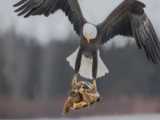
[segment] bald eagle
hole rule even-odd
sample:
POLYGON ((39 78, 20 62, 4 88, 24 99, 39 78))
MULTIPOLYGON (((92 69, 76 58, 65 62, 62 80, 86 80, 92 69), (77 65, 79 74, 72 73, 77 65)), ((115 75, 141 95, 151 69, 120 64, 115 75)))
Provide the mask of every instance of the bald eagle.
POLYGON ((53 13, 60 9, 67 15, 70 21, 73 25, 74 29, 81 39, 80 43, 80 47, 72 54, 67 58, 67 60, 71 66, 75 71, 75 78, 79 73, 83 77, 90 79, 94 79, 94 80, 107 74, 109 71, 101 59, 99 50, 101 46, 112 38, 117 35, 129 36, 135 38, 138 48, 144 50, 149 61, 156 63, 160 63, 160 43, 157 36, 155 31, 151 22, 144 11, 145 5, 144 3, 137 0, 125 0, 107 17, 104 21, 97 25, 88 22, 84 17, 81 11, 81 9, 78 3, 78 0, 21 0, 13 6, 17 7, 16 11, 20 17, 22 15, 26 17, 37 15, 41 15, 48 16, 53 13))

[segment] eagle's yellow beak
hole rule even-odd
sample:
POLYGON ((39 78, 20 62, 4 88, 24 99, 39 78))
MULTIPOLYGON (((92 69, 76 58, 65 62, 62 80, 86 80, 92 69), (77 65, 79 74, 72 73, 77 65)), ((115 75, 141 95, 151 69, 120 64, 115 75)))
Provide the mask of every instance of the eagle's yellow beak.
POLYGON ((91 34, 87 33, 86 32, 85 36, 88 44, 89 43, 91 42, 91 37, 92 39, 91 34))
POLYGON ((87 43, 90 43, 90 39, 87 39, 87 43))

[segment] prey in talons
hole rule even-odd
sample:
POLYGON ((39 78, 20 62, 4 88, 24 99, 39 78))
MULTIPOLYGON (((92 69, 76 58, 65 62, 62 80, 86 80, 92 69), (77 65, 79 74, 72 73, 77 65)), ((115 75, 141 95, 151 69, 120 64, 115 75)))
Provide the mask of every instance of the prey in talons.
POLYGON ((100 100, 100 96, 98 91, 97 90, 96 82, 95 80, 91 83, 87 81, 82 81, 73 79, 70 94, 69 92, 69 96, 65 102, 63 112, 64 110, 64 114, 69 113, 70 110, 78 110, 83 108, 88 107, 93 104, 99 101, 100 100))

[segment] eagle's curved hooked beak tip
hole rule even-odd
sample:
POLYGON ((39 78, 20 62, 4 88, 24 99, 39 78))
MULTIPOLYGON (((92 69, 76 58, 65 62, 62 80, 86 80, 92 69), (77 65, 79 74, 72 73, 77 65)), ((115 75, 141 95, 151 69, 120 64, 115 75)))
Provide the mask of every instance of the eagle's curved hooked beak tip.
POLYGON ((85 35, 88 45, 91 41, 91 35, 88 33, 86 33, 85 35))
POLYGON ((87 39, 87 43, 89 44, 90 43, 90 39, 87 39))

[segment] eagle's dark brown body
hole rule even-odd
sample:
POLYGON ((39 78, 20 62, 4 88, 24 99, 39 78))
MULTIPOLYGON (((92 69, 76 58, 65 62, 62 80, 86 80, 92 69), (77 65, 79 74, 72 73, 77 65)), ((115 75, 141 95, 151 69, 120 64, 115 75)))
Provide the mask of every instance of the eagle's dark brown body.
MULTIPOLYGON (((112 38, 117 35, 129 36, 134 38, 137 44, 138 48, 144 50, 149 61, 156 63, 160 63, 160 41, 159 41, 153 26, 150 20, 146 14, 144 9, 146 4, 137 0, 124 0, 106 19, 96 26, 92 24, 87 22, 82 13, 79 5, 77 0, 21 0, 17 4, 13 5, 18 8, 14 12, 18 12, 18 16, 23 15, 26 17, 37 15, 44 15, 48 17, 51 14, 55 13, 60 8, 68 17, 73 26, 74 29, 81 39, 80 43, 80 47, 71 55, 67 59, 71 67, 74 69, 75 73, 73 81, 77 80, 79 75, 88 79, 94 79, 94 82, 98 78, 106 75, 109 71, 103 62, 100 57, 99 49, 103 44, 107 42, 112 38), (88 25, 95 29, 95 34, 90 33, 90 31, 86 30, 85 27, 86 24, 90 24, 88 25)), ((80 108, 85 105, 96 100, 97 96, 97 90, 89 89, 93 92, 86 91, 88 89, 82 89, 83 91, 80 89, 76 90, 77 91, 70 95, 65 105, 66 107, 63 109, 67 112, 71 106, 74 108, 80 108)))
POLYGON ((93 40, 88 44, 83 33, 83 27, 87 22, 82 13, 79 5, 78 0, 22 0, 16 4, 14 6, 19 8, 15 11, 20 15, 25 15, 23 16, 28 17, 32 15, 43 15, 48 16, 53 13, 59 9, 64 10, 62 11, 66 14, 73 25, 75 30, 80 37, 81 39, 81 44, 82 48, 89 52, 94 51, 97 49, 106 42, 110 40, 112 38, 117 35, 122 35, 127 36, 134 37, 136 41, 139 48, 144 50, 146 53, 147 58, 154 63, 159 63, 160 59, 160 43, 157 36, 152 24, 144 11, 145 5, 144 3, 137 0, 125 0, 100 24, 95 26, 96 27, 98 32, 96 38, 93 40))
POLYGON ((24 17, 27 17, 37 15, 43 15, 48 16, 53 13, 60 9, 66 14, 73 25, 74 29, 79 36, 81 40, 80 44, 80 48, 76 59, 76 64, 73 68, 75 69, 76 74, 78 74, 82 62, 81 59, 83 54, 93 59, 92 71, 92 75, 94 79, 97 79, 98 71, 98 58, 97 51, 103 44, 107 42, 112 38, 117 35, 120 35, 127 36, 135 38, 138 48, 144 50, 149 61, 153 62, 154 63, 160 63, 160 41, 159 41, 155 31, 151 22, 145 12, 144 7, 145 9, 145 5, 144 3, 137 0, 125 0, 100 24, 95 26, 92 24, 96 29, 97 30, 97 34, 95 38, 94 39, 90 39, 83 33, 84 27, 85 24, 89 24, 83 15, 81 11, 81 9, 78 3, 78 0, 22 0, 13 6, 18 7, 15 11, 18 12, 18 15, 24 15, 24 17))

